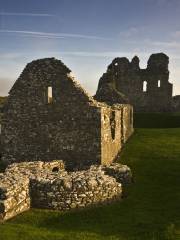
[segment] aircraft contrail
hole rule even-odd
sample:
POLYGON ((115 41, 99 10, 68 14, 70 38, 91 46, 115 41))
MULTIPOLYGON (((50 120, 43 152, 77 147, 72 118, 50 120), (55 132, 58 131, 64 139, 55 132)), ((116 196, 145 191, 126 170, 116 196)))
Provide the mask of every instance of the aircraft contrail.
POLYGON ((43 32, 31 31, 27 31, 11 30, 3 29, 5 30, 0 30, 0 33, 9 33, 16 34, 22 36, 22 35, 42 37, 53 38, 77 38, 86 39, 103 40, 110 40, 110 38, 106 38, 93 35, 73 34, 75 33, 51 33, 43 32))
POLYGON ((46 13, 27 13, 23 12, 19 13, 15 12, 5 12, 1 11, 0 14, 2 16, 25 16, 40 17, 55 17, 55 15, 46 13))

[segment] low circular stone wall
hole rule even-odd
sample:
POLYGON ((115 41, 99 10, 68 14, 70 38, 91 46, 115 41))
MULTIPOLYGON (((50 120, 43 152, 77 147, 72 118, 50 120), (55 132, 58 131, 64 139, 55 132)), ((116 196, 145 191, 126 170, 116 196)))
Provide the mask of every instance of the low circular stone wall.
POLYGON ((128 166, 114 163, 109 166, 101 166, 93 165, 87 170, 82 171, 68 172, 64 169, 64 165, 62 160, 56 160, 51 162, 30 162, 16 163, 8 166, 4 173, 0 173, 0 222, 13 217, 20 213, 29 209, 32 207, 53 209, 60 210, 65 210, 84 207, 95 204, 103 203, 122 198, 122 189, 124 186, 132 181, 132 176, 130 168, 128 166))
POLYGON ((90 170, 68 173, 64 174, 60 173, 54 174, 49 174, 49 176, 39 178, 31 180, 31 188, 30 192, 31 198, 31 203, 32 207, 43 208, 47 208, 61 210, 65 210, 75 208, 83 207, 94 204, 110 201, 121 198, 122 190, 122 185, 116 181, 116 179, 112 177, 107 175, 100 168, 88 169, 90 170))

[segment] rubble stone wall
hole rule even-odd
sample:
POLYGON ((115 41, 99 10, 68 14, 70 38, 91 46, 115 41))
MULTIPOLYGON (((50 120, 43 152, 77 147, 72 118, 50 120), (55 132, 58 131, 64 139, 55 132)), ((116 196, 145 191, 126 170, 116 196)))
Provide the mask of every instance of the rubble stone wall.
POLYGON ((94 172, 91 168, 90 170, 70 173, 72 174, 65 175, 57 179, 57 176, 49 176, 49 178, 43 178, 36 180, 32 180, 31 185, 31 189, 32 207, 43 208, 55 209, 60 210, 66 210, 74 208, 86 207, 86 206, 99 203, 110 201, 121 198, 122 190, 121 184, 117 182, 115 178, 105 175, 103 171, 95 169, 94 172))
POLYGON ((49 163, 43 162, 31 162, 15 163, 9 166, 5 171, 6 172, 0 174, 0 221, 4 221, 15 216, 20 213, 29 209, 32 207, 62 210, 68 210, 68 209, 84 207, 95 204, 103 203, 122 198, 122 187, 132 182, 132 174, 130 168, 125 165, 122 165, 115 163, 107 167, 94 165, 90 167, 90 169, 82 171, 68 172, 64 169, 64 162, 56 160, 49 163))
MULTIPOLYGON (((111 163, 121 148, 121 141, 123 132, 122 123, 127 129, 126 118, 124 120, 119 109, 106 104, 98 102, 88 95, 85 91, 74 79, 71 75, 71 71, 59 60, 52 58, 48 58, 34 61, 28 64, 10 91, 9 96, 4 107, 4 112, 2 122, 2 159, 7 163, 30 161, 51 161, 54 159, 64 159, 66 166, 70 169, 81 169, 92 164, 111 163), (106 114, 110 119, 104 124, 102 120, 106 114), (110 122, 111 117, 115 111, 115 122, 110 122), (115 134, 115 139, 112 139, 111 130, 113 127, 115 134), (49 95, 49 87, 53 91, 49 95), (107 135, 109 140, 105 141, 107 135), (109 156, 104 159, 104 155, 109 156)), ((132 108, 129 104, 124 108, 132 108)), ((131 134, 134 132, 130 129, 131 134)), ((125 107, 122 104, 121 108, 125 107)))
POLYGON ((62 161, 54 161, 50 163, 37 162, 35 163, 30 162, 28 163, 13 164, 8 167, 4 173, 0 173, 0 220, 6 220, 20 213, 29 209, 31 202, 29 190, 30 190, 30 179, 36 178, 38 176, 44 175, 48 172, 51 172, 55 170, 58 171, 64 169, 64 165, 62 161))
POLYGON ((6 175, 6 179, 5 180, 1 173, 0 178, 0 221, 2 220, 6 220, 20 213, 29 209, 30 207, 29 185, 29 178, 25 176, 17 175, 14 178, 11 176, 6 175))

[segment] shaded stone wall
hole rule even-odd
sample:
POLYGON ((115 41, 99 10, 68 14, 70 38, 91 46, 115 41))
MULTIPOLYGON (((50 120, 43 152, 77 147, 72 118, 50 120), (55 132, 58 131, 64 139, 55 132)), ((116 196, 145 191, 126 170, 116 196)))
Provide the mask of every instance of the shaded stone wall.
POLYGON ((122 187, 123 187, 132 182, 132 174, 130 168, 125 165, 121 165, 117 163, 111 165, 107 167, 101 166, 91 166, 91 168, 85 171, 69 172, 69 173, 64 170, 64 164, 62 160, 55 160, 49 163, 45 162, 31 162, 15 163, 9 166, 5 171, 6 172, 0 174, 0 222, 13 217, 24 211, 28 210, 32 207, 44 208, 60 210, 69 210, 69 209, 85 207, 90 205, 108 202, 122 197, 122 187))
MULTIPOLYGON (((2 121, 2 131, 3 161, 9 163, 27 161, 36 161, 41 160, 46 161, 50 161, 54 159, 63 159, 69 169, 78 169, 92 164, 111 163, 120 150, 123 142, 121 142, 123 132, 122 130, 127 121, 121 114, 119 107, 112 107, 104 103, 100 103, 96 101, 86 93, 70 74, 71 72, 61 61, 53 58, 48 58, 34 61, 28 64, 12 88, 9 96, 4 108, 4 113, 2 121), (115 121, 111 125, 108 119, 106 124, 103 121, 105 115, 111 119, 111 115, 115 113, 115 121), (112 127, 115 132, 115 138, 112 137, 111 132, 112 127), (50 87, 52 91, 52 96, 47 95, 50 87), (108 140, 104 140, 109 133, 108 140), (104 155, 108 156, 104 159, 104 155)), ((133 124, 129 131, 132 135, 133 128, 133 124)), ((125 105, 127 109, 131 107, 130 105, 125 105)), ((122 104, 121 108, 125 108, 122 104)))
POLYGON ((169 72, 168 68, 169 60, 168 56, 162 53, 152 54, 149 59, 146 69, 140 69, 139 64, 139 57, 134 57, 131 62, 126 58, 115 58, 112 62, 108 67, 107 71, 102 77, 99 81, 98 88, 95 97, 98 101, 103 101, 109 103, 114 103, 114 98, 119 99, 115 102, 124 103, 128 103, 132 104, 136 112, 165 112, 172 111, 172 85, 169 81, 169 72), (107 93, 109 93, 109 98, 108 100, 107 93))
POLYGON ((174 112, 180 112, 180 95, 177 95, 173 97, 172 102, 172 107, 174 112))
POLYGON ((2 148, 1 139, 1 124, 3 113, 3 107, 7 98, 8 97, 0 97, 0 161, 1 159, 2 148))

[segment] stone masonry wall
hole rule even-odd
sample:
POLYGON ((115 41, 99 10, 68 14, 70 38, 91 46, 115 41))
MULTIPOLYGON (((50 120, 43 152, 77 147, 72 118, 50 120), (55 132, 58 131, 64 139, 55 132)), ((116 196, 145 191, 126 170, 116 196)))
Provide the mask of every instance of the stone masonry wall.
POLYGON ((140 69, 139 62, 139 58, 135 56, 131 62, 126 58, 115 58, 112 62, 108 67, 106 73, 100 78, 98 88, 95 97, 98 101, 102 101, 104 102, 113 104, 114 102, 118 103, 128 103, 132 104, 136 112, 165 112, 172 111, 172 85, 169 81, 169 72, 168 68, 169 60, 168 56, 163 53, 159 53, 157 54, 152 54, 149 59, 146 69, 140 69))
POLYGON ((35 163, 30 162, 28 163, 13 164, 8 167, 5 172, 0 174, 0 220, 5 220, 10 218, 20 213, 29 209, 31 200, 30 199, 29 187, 30 185, 30 179, 36 178, 37 176, 46 175, 47 172, 51 172, 55 169, 56 170, 60 170, 64 169, 64 165, 62 161, 54 161, 50 163, 37 162, 35 163))
POLYGON ((103 109, 103 113, 101 119, 101 125, 103 126, 101 131, 102 153, 102 159, 101 163, 106 165, 110 162, 114 162, 113 161, 117 156, 123 145, 129 138, 132 134, 134 130, 133 127, 133 111, 132 106, 125 104, 117 104, 112 106, 112 109, 106 109, 108 108, 103 109))
POLYGON ((39 179, 32 180, 31 187, 32 207, 43 208, 55 209, 60 210, 66 210, 74 208, 86 207, 86 206, 103 202, 107 202, 108 200, 112 200, 121 198, 122 188, 120 183, 116 182, 115 178, 109 176, 104 174, 104 172, 95 168, 94 170, 92 169, 84 171, 70 173, 66 175, 57 177, 53 175, 48 176, 48 178, 43 177, 39 179))
MULTIPOLYGON (((111 163, 121 148, 122 142, 121 142, 123 131, 127 125, 126 120, 120 112, 119 107, 112 107, 104 103, 97 102, 85 92, 70 74, 71 71, 59 60, 52 58, 48 58, 34 61, 28 64, 12 88, 4 108, 4 113, 2 121, 2 159, 7 163, 30 161, 51 161, 54 159, 63 159, 69 169, 82 169, 92 164, 111 163), (110 119, 104 124, 102 120, 106 114, 110 119), (48 96, 48 90, 50 86, 52 92, 52 96, 48 96), (110 120, 115 112, 116 118, 115 122, 110 120), (112 131, 116 132, 114 140, 111 133, 112 131), (104 141, 108 133, 108 141, 104 141), (104 155, 109 156, 104 161, 104 155)), ((129 104, 120 108, 132 108, 129 104)), ((133 122, 129 132, 133 133, 133 122)))
POLYGON ((91 166, 91 168, 87 170, 74 172, 68 172, 64 170, 64 165, 62 161, 55 160, 55 161, 49 163, 43 162, 31 162, 15 163, 9 166, 4 173, 0 173, 0 221, 4 221, 15 216, 20 213, 34 207, 61 210, 68 210, 68 209, 84 207, 95 204, 104 203, 108 201, 112 201, 116 199, 120 199, 122 195, 122 186, 131 183, 132 179, 131 169, 126 166, 115 163, 110 166, 91 166))

